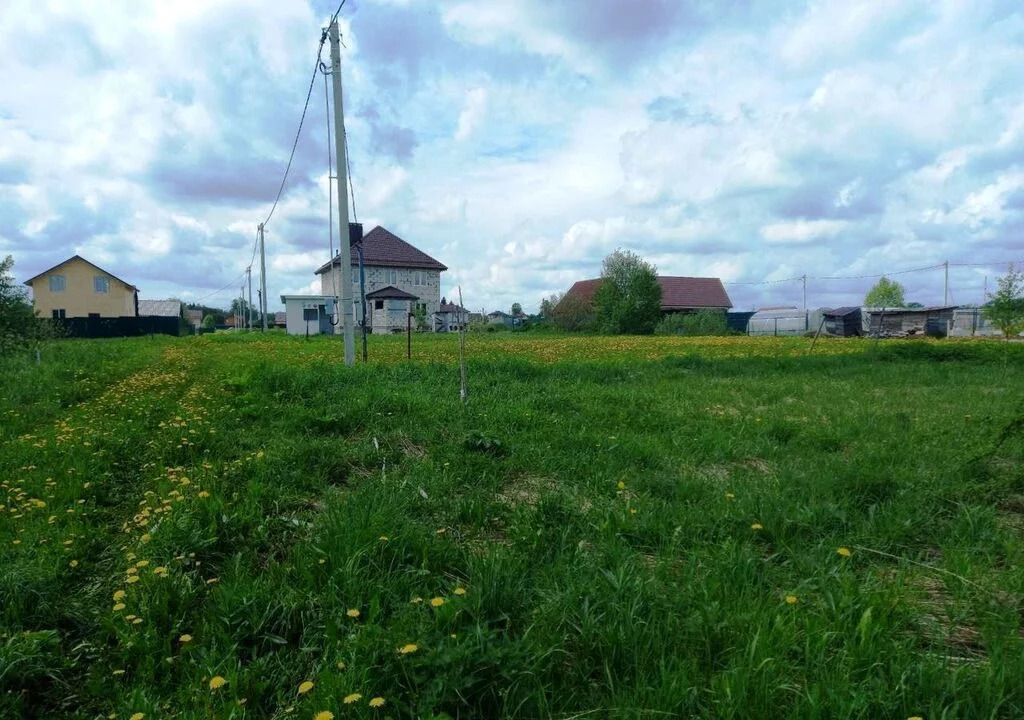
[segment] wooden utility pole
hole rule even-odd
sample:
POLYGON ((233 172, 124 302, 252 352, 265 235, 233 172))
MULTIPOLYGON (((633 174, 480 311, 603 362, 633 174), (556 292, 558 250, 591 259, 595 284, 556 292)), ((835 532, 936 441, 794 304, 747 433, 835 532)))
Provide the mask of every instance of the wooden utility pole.
POLYGON ((354 353, 354 320, 353 285, 351 275, 351 251, 349 237, 349 209, 347 191, 347 159, 343 113, 340 49, 340 38, 336 20, 331 23, 329 30, 331 47, 332 79, 334 100, 335 132, 335 156, 337 160, 337 181, 336 185, 339 213, 339 251, 341 290, 340 309, 344 340, 344 361, 346 366, 352 366, 355 360, 354 353))

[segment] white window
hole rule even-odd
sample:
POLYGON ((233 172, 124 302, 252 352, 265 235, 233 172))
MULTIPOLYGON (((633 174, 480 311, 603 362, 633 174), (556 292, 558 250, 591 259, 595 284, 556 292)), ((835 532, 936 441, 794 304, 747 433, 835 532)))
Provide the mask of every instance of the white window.
POLYGON ((64 275, 51 275, 49 278, 49 288, 50 292, 63 292, 66 288, 66 279, 64 275))
POLYGON ((398 277, 397 270, 383 270, 383 282, 393 286, 397 285, 398 281, 398 277))
POLYGON ((413 271, 413 284, 417 286, 426 286, 426 273, 423 271, 413 271))
POLYGON ((109 279, 104 276, 94 276, 94 292, 105 294, 109 292, 109 279))

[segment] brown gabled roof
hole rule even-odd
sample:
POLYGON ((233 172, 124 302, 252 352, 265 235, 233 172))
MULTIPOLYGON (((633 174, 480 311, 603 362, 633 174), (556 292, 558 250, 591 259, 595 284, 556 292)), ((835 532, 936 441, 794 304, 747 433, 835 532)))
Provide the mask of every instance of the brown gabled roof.
MULTIPOLYGON (((382 227, 377 226, 364 236, 362 241, 364 265, 425 269, 434 269, 445 272, 448 268, 438 261, 382 227)), ((340 264, 340 254, 317 270, 315 274, 322 274, 332 267, 340 264)), ((358 254, 352 251, 351 262, 352 267, 358 266, 358 254)))
POLYGON ((117 280, 128 287, 138 291, 137 287, 109 272, 80 256, 77 254, 69 258, 25 281, 24 284, 30 287, 34 281, 60 267, 77 259, 82 261, 99 271, 117 280))
POLYGON ((394 299, 415 300, 419 297, 393 286, 388 286, 366 294, 366 299, 394 299))
MULTIPOLYGON (((683 277, 673 276, 659 276, 658 281, 662 291, 661 306, 662 311, 696 308, 731 308, 732 304, 720 279, 716 278, 683 277)), ((588 303, 592 302, 595 294, 601 282, 601 278, 576 281, 567 294, 574 295, 588 303)))

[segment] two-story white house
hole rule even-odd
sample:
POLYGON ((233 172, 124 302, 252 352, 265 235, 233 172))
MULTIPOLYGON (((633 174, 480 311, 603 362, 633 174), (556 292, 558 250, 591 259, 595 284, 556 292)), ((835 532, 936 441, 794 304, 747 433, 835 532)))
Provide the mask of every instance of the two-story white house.
MULTIPOLYGON (((440 273, 447 270, 447 266, 378 225, 363 236, 362 247, 365 287, 367 328, 373 333, 387 333, 405 330, 409 314, 421 306, 425 312, 428 330, 431 326, 430 320, 440 309, 440 273)), ((342 329, 333 299, 341 294, 341 264, 339 255, 315 271, 320 276, 321 296, 281 296, 286 306, 288 333, 295 334, 340 333, 342 329)), ((361 319, 359 257, 357 248, 352 246, 350 269, 357 324, 361 319)))

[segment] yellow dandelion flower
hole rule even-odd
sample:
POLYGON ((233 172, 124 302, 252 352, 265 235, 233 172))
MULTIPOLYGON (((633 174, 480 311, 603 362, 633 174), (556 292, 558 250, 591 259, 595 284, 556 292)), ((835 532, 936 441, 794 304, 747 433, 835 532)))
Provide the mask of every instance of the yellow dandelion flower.
POLYGON ((129 575, 134 575, 138 574, 138 569, 135 567, 130 567, 126 569, 126 574, 129 575))
POLYGON ((754 523, 751 525, 751 529, 755 531, 761 530, 763 529, 763 525, 759 523, 754 523))
POLYGON ((798 602, 798 598, 794 595, 786 595, 785 599, 786 603, 792 605, 792 604, 796 604, 798 602))
POLYGON ((620 480, 617 484, 617 489, 620 491, 625 490, 626 486, 624 482, 620 480))
POLYGON ((183 644, 191 642, 193 638, 190 634, 182 634, 179 638, 179 642, 183 644))
POLYGON ((346 665, 343 661, 339 661, 335 664, 339 670, 344 670, 346 669, 346 665))
POLYGON ((116 590, 113 595, 113 600, 116 602, 123 600, 126 596, 126 592, 123 590, 116 590))
POLYGON ((362 695, 359 693, 353 693, 345 696, 343 699, 343 704, 351 704, 356 702, 362 698, 362 695))
POLYGON ((921 716, 912 716, 907 719, 908 720, 923 720, 925 719, 921 716))
POLYGON ((206 498, 210 496, 210 492, 203 490, 198 493, 198 497, 201 498, 206 498))
POLYGON ((423 602, 423 598, 418 596, 413 598, 410 602, 412 603, 410 604, 419 604, 423 602))
POLYGON ((150 534, 148 533, 144 533, 140 538, 141 542, 146 543, 150 542, 152 538, 150 534))
POLYGON ((122 610, 127 606, 123 603, 119 602, 115 604, 114 604, 112 609, 115 613, 122 610))
POLYGON ((408 654, 415 653, 418 649, 418 645, 410 643, 405 645, 398 649, 399 654, 408 654))
POLYGON ((378 708, 383 706, 386 702, 384 698, 379 696, 371 699, 368 703, 370 707, 374 708, 378 708))
POLYGON ((133 619, 132 622, 133 625, 137 625, 142 623, 144 619, 136 617, 138 618, 133 619))
POLYGON ((130 584, 134 584, 140 580, 139 576, 135 575, 133 575, 126 578, 126 583, 130 584))
POLYGON ((209 682, 209 687, 211 691, 216 690, 221 688, 227 684, 227 680, 221 676, 213 676, 209 682))
POLYGON ((735 498, 735 494, 731 492, 726 492, 725 495, 726 499, 731 500, 735 498))
POLYGON ((125 674, 126 671, 123 669, 118 669, 111 672, 115 676, 119 676, 125 674))
POLYGON ((836 552, 843 557, 851 557, 852 553, 849 548, 843 547, 839 547, 836 552))
POLYGON ((298 689, 298 694, 306 694, 314 688, 314 683, 308 680, 299 684, 298 689))
POLYGON ((466 594, 466 590, 463 587, 459 586, 461 587, 457 587, 453 590, 454 594, 458 596, 462 596, 466 594))
POLYGON ((150 564, 149 560, 142 559, 144 560, 140 560, 136 563, 136 567, 141 568, 148 566, 150 564))
POLYGON ((129 720, 142 720, 145 718, 145 714, 141 712, 137 712, 130 716, 129 720))
POLYGON ((313 720, 334 720, 334 715, 331 711, 323 710, 325 711, 320 711, 315 714, 313 720))
POLYGON ((69 566, 73 568, 77 567, 79 563, 77 560, 74 559, 69 562, 69 566))
POLYGON ((440 597, 435 597, 430 600, 430 605, 435 608, 438 607, 443 606, 445 602, 444 598, 440 597))
POLYGON ((379 537, 379 540, 383 542, 387 542, 389 539, 389 537, 384 535, 383 535, 379 537))

